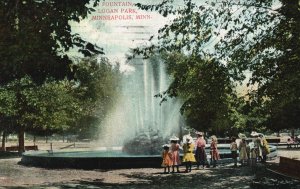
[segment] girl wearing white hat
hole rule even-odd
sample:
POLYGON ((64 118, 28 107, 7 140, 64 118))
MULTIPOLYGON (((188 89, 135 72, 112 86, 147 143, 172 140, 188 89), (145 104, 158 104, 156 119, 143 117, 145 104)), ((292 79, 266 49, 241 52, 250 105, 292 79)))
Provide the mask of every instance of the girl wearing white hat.
POLYGON ((179 169, 179 165, 181 164, 180 157, 179 153, 180 145, 178 144, 179 138, 175 136, 172 136, 170 139, 171 144, 170 148, 172 155, 172 171, 174 174, 175 170, 174 170, 176 166, 177 169, 178 174, 180 172, 179 169))
POLYGON ((192 137, 188 137, 187 136, 186 141, 183 146, 183 153, 184 151, 183 160, 184 164, 185 162, 186 168, 185 172, 191 172, 192 162, 196 162, 196 160, 194 156, 193 150, 194 150, 193 138, 192 137))

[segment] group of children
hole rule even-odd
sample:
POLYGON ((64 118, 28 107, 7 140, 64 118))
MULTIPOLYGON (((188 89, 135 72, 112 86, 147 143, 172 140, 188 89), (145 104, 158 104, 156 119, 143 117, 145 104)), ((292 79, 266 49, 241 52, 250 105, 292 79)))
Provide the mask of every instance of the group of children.
POLYGON ((164 173, 170 173, 170 167, 172 167, 172 171, 174 174, 175 170, 175 166, 177 168, 177 172, 179 172, 179 165, 181 164, 179 152, 180 148, 180 145, 178 144, 179 138, 175 136, 174 136, 170 138, 170 146, 169 144, 165 144, 163 147, 164 151, 163 149, 162 158, 163 158, 162 167, 164 167, 164 173))
POLYGON ((239 159, 242 167, 243 166, 247 164, 251 166, 255 166, 258 160, 259 161, 263 163, 266 162, 267 156, 270 152, 267 140, 265 138, 262 134, 259 134, 253 135, 253 141, 248 144, 246 140, 246 136, 242 134, 239 134, 239 138, 241 139, 238 146, 235 137, 232 137, 232 141, 230 147, 231 152, 233 160, 234 160, 234 166, 237 167, 237 162, 238 152, 239 150, 239 159))
MULTIPOLYGON (((206 142, 203 137, 203 132, 196 132, 197 140, 194 142, 193 138, 189 135, 185 136, 183 142, 184 140, 183 146, 182 144, 183 156, 182 161, 186 168, 184 172, 191 172, 192 164, 197 162, 197 169, 202 165, 203 169, 207 160, 206 155, 205 148, 206 142), (195 154, 193 153, 196 148, 195 154)), ((172 166, 172 173, 174 173, 176 167, 176 171, 179 172, 179 165, 181 165, 180 154, 179 156, 179 151, 181 147, 179 144, 179 138, 175 136, 170 138, 170 145, 166 143, 163 147, 162 159, 163 157, 162 167, 164 167, 164 173, 170 173, 170 169, 172 166)), ((216 136, 212 136, 211 139, 212 141, 210 150, 212 162, 214 167, 216 166, 216 162, 220 159, 220 156, 217 147, 217 140, 216 136)))
MULTIPOLYGON (((242 134, 238 134, 240 139, 239 145, 236 141, 236 137, 232 137, 232 141, 230 145, 231 154, 234 161, 234 166, 237 167, 238 160, 237 162, 238 156, 242 167, 247 164, 251 166, 255 166, 257 161, 266 162, 266 157, 270 152, 267 140, 265 138, 262 134, 253 135, 253 141, 248 144, 246 140, 246 136, 242 134)), ((207 156, 205 150, 206 142, 204 138, 202 132, 196 132, 197 138, 195 142, 190 135, 184 136, 184 142, 182 146, 183 154, 182 163, 186 166, 185 172, 191 172, 192 164, 196 162, 197 164, 197 169, 199 169, 201 164, 202 168, 204 168, 207 161, 207 156)), ((179 143, 179 138, 175 136, 170 138, 170 144, 165 144, 163 147, 162 159, 163 157, 162 167, 164 167, 164 173, 170 173, 170 168, 172 168, 172 173, 174 173, 176 167, 176 171, 179 172, 179 166, 181 165, 181 161, 179 153, 181 147, 179 143)), ((216 167, 217 160, 221 159, 219 153, 217 146, 217 138, 213 135, 211 138, 210 151, 212 167, 216 167)))

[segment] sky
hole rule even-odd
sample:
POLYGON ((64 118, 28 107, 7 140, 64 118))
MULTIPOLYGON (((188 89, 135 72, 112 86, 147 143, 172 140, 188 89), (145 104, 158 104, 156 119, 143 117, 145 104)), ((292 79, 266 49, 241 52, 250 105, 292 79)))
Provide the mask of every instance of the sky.
POLYGON ((132 4, 137 3, 146 3, 150 0, 130 0, 126 1, 112 0, 106 0, 105 2, 101 2, 100 5, 94 8, 96 11, 89 15, 87 19, 82 20, 80 23, 72 22, 71 24, 73 33, 78 33, 86 40, 103 48, 106 57, 110 59, 111 62, 119 62, 121 66, 120 69, 122 72, 127 71, 131 71, 133 68, 126 63, 126 54, 130 53, 130 48, 146 45, 150 42, 148 40, 152 35, 156 35, 158 30, 171 20, 166 18, 155 12, 151 12, 140 10, 132 4))

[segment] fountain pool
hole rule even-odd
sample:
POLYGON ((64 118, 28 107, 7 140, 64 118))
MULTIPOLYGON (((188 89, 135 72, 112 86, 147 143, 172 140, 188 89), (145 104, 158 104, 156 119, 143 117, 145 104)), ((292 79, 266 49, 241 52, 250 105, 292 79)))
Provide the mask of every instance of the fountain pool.
POLYGON ((26 152, 22 155, 21 164, 26 165, 42 167, 49 168, 65 168, 88 169, 109 169, 136 168, 156 168, 160 167, 161 163, 161 155, 134 155, 115 150, 96 150, 94 151, 60 151, 51 153, 46 151, 30 152, 26 152))
MULTIPOLYGON (((117 148, 116 150, 110 149, 105 150, 83 151, 59 151, 52 153, 45 151, 39 151, 25 152, 22 157, 21 164, 25 165, 29 165, 41 167, 52 168, 66 168, 89 169, 112 169, 135 168, 160 168, 162 159, 160 155, 135 155, 123 152, 117 148)), ((219 150, 221 158, 218 163, 228 163, 232 162, 230 149, 228 144, 219 144, 219 150)), ((267 155, 269 160, 277 157, 277 150, 276 146, 270 145, 270 149, 271 153, 267 155)), ((210 158, 209 151, 209 146, 206 150, 208 158, 210 158)))

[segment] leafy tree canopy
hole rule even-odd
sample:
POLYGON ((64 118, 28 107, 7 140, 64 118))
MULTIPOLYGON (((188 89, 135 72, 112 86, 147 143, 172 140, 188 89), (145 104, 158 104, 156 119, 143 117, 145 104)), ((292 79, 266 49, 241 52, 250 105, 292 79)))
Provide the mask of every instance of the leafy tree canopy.
MULTIPOLYGON (((73 20, 78 22, 82 19, 86 18, 88 13, 94 10, 90 5, 90 0, 4 0, 0 2, 0 54, 1 58, 0 63, 1 68, 0 75, 0 83, 6 83, 15 79, 19 79, 28 75, 37 83, 42 83, 46 78, 51 77, 58 79, 64 79, 65 77, 72 78, 73 74, 71 67, 71 61, 65 52, 74 47, 78 47, 80 52, 87 56, 102 53, 102 49, 84 40, 77 34, 71 34, 71 28, 69 21, 73 20)), ((95 0, 94 7, 98 4, 99 0, 95 0)))
MULTIPOLYGON (((213 58, 223 63, 224 67, 228 70, 228 75, 234 82, 242 81, 246 78, 245 71, 250 71, 250 80, 248 84, 254 86, 254 90, 249 93, 250 100, 254 101, 259 104, 258 108, 264 108, 264 112, 270 116, 270 120, 275 119, 274 115, 293 115, 292 112, 299 114, 299 106, 289 106, 293 104, 299 104, 299 98, 300 68, 299 64, 300 48, 300 6, 298 0, 262 1, 255 0, 247 1, 214 0, 203 2, 198 2, 191 0, 176 1, 180 6, 173 5, 174 0, 164 0, 160 3, 155 5, 147 5, 137 4, 141 9, 156 11, 165 16, 174 15, 174 19, 159 30, 157 38, 151 36, 152 45, 145 48, 138 48, 134 50, 134 54, 142 54, 146 57, 153 53, 165 53, 180 52, 194 56, 199 56, 204 60, 208 57, 213 58), (286 112, 284 114, 280 113, 282 111, 286 112), (289 113, 284 110, 290 111, 289 113)), ((193 64, 190 69, 194 69, 199 73, 202 69, 193 64)), ((171 97, 174 85, 171 85, 168 91, 171 97)), ((295 122, 288 127, 299 127, 295 122)), ((192 79, 197 80, 197 75, 192 79)), ((287 117, 287 119, 293 119, 293 117, 287 117)), ((183 75, 178 75, 179 78, 183 75)))
MULTIPOLYGON (((3 116, 11 119, 12 123, 14 123, 14 131, 18 131, 19 127, 22 127, 31 132, 49 131, 53 132, 63 130, 69 127, 77 118, 80 112, 78 100, 72 96, 72 83, 66 80, 57 82, 58 81, 48 80, 42 85, 35 85, 29 77, 25 77, 20 80, 14 80, 4 87, 0 88, 2 89, 0 93, 3 96, 8 93, 12 96, 2 100, 5 104, 10 104, 5 109, 1 106, 1 112, 3 116)), ((1 126, 5 129, 5 125, 1 126)))
POLYGON ((91 57, 93 58, 88 58, 82 59, 76 64, 77 70, 75 76, 76 81, 75 84, 75 88, 73 92, 74 97, 79 100, 80 107, 81 109, 81 113, 77 123, 71 127, 68 131, 74 134, 80 134, 80 137, 89 138, 98 138, 98 131, 101 127, 101 123, 104 119, 107 114, 115 104, 116 100, 118 96, 119 86, 121 79, 121 74, 117 63, 114 67, 108 59, 103 57, 101 58, 91 57))

